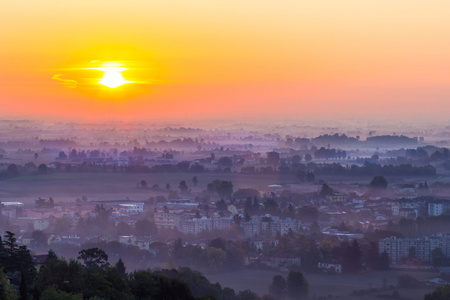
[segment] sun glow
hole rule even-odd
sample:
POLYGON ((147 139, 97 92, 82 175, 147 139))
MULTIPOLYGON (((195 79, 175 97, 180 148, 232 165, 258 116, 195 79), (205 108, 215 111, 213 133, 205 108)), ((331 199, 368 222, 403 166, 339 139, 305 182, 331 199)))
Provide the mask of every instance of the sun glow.
POLYGON ((98 83, 110 88, 116 88, 123 85, 128 83, 132 83, 134 81, 129 81, 124 78, 121 72, 125 71, 128 69, 126 68, 121 66, 120 64, 116 63, 105 63, 100 67, 94 69, 99 70, 105 72, 102 78, 100 79, 99 79, 98 83))

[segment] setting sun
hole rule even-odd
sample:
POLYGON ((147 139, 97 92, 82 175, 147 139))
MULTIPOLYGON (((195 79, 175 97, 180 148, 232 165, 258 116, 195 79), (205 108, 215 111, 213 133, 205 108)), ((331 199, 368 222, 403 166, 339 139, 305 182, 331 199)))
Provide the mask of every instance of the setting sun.
POLYGON ((96 68, 94 69, 99 70, 105 72, 103 76, 98 82, 98 83, 108 87, 111 88, 116 88, 123 85, 128 83, 132 83, 134 81, 129 81, 124 78, 121 72, 127 70, 127 68, 122 67, 118 64, 114 63, 105 63, 102 67, 96 68))

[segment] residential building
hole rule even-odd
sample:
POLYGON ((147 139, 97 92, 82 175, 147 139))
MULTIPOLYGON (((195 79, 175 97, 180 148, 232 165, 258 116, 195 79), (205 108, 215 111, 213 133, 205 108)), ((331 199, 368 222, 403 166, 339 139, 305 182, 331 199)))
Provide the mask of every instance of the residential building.
POLYGON ((432 251, 437 248, 441 249, 445 257, 450 257, 450 236, 438 235, 439 236, 424 237, 415 239, 411 238, 400 238, 392 237, 379 240, 379 252, 381 255, 385 250, 393 264, 397 264, 399 260, 409 257, 411 255, 424 261, 425 262, 432 262, 432 251))

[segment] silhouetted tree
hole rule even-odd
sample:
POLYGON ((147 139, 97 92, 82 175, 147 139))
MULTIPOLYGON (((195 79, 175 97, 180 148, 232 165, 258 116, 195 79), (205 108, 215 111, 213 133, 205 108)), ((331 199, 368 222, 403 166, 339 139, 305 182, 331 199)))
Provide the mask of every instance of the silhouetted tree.
POLYGON ((322 197, 331 196, 334 194, 334 190, 326 184, 323 184, 320 191, 319 195, 322 197))
POLYGON ((389 257, 386 251, 385 251, 381 253, 379 259, 379 264, 378 268, 381 270, 389 270, 390 263, 389 258, 389 257))
POLYGON ((3 268, 0 268, 0 300, 15 300, 19 299, 19 295, 17 291, 14 289, 14 285, 10 283, 10 282, 6 275, 3 271, 3 268))
POLYGON ((224 156, 225 157, 221 157, 218 161, 218 166, 222 168, 231 168, 233 164, 233 163, 230 157, 224 156))
POLYGON ((387 188, 388 184, 387 180, 383 177, 385 176, 375 176, 370 183, 369 187, 370 186, 372 188, 387 188))
POLYGON ((57 260, 58 258, 58 257, 55 252, 51 249, 48 252, 47 257, 44 263, 44 264, 48 265, 52 260, 57 260))
POLYGON ((157 234, 157 228, 155 223, 147 219, 140 219, 142 220, 138 220, 135 224, 135 235, 140 236, 153 236, 157 234))
POLYGON ((7 168, 7 172, 10 176, 15 177, 13 176, 18 176, 19 174, 19 170, 16 164, 9 164, 7 168))
POLYGON ((343 271, 347 272, 348 273, 356 273, 360 271, 361 269, 361 259, 362 255, 361 250, 359 244, 356 240, 353 240, 351 244, 349 245, 345 251, 342 263, 343 271))
POLYGON ((41 174, 46 174, 48 170, 48 168, 46 164, 40 164, 38 167, 38 173, 41 174))
POLYGON ((287 282, 287 295, 289 299, 294 300, 303 300, 307 299, 309 292, 309 285, 307 281, 301 272, 290 271, 287 277, 286 284, 287 282))
POLYGON ((214 180, 214 181, 208 184, 207 187, 208 192, 215 194, 230 199, 233 192, 233 185, 231 181, 226 181, 214 180))
POLYGON ((146 187, 147 189, 147 184, 146 180, 141 180, 140 182, 140 186, 145 189, 146 187))
POLYGON ((237 300, 236 295, 234 290, 228 287, 224 287, 226 288, 223 288, 222 296, 222 300, 237 300))
POLYGON ((306 175, 306 181, 311 182, 313 182, 315 179, 315 174, 311 172, 308 172, 306 175))
POLYGON ((186 193, 188 191, 188 187, 185 180, 181 181, 179 184, 179 188, 181 193, 186 193))
POLYGON ((431 293, 427 294, 426 293, 424 300, 446 300, 450 299, 450 285, 446 285, 438 287, 431 293))
POLYGON ((124 276, 126 275, 126 268, 124 263, 120 257, 118 261, 115 265, 115 266, 120 274, 124 276))
POLYGON ((445 256, 441 248, 437 248, 433 249, 431 254, 432 256, 432 262, 434 267, 437 268, 441 267, 444 263, 445 261, 445 256))
POLYGON ((19 289, 20 300, 28 300, 28 287, 24 271, 21 271, 21 277, 19 289))
POLYGON ((271 165, 275 167, 278 166, 280 160, 280 156, 278 152, 272 151, 267 153, 267 162, 270 166, 271 165))
POLYGON ((236 297, 237 300, 260 300, 259 296, 255 293, 250 290, 247 289, 239 292, 236 297))
POLYGON ((269 294, 274 296, 277 299, 284 299, 286 293, 287 285, 286 279, 283 276, 279 275, 275 275, 272 280, 272 282, 270 286, 269 287, 269 294))
POLYGON ((87 268, 91 268, 106 269, 109 265, 108 260, 108 256, 103 250, 96 247, 92 248, 86 249, 84 249, 79 252, 78 260, 83 260, 84 264, 87 268))

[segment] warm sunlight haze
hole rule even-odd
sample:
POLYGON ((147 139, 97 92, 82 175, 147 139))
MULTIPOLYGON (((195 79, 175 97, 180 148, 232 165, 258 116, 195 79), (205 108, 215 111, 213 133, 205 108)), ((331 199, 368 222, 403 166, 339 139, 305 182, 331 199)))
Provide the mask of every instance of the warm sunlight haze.
POLYGON ((338 120, 343 117, 359 117, 371 119, 383 116, 404 120, 423 119, 425 113, 444 120, 450 108, 450 40, 446 38, 450 24, 448 1, 372 1, 350 0, 290 1, 262 0, 223 1, 139 0, 109 2, 106 7, 103 1, 42 1, 26 3, 10 1, 0 9, 0 83, 2 112, 11 116, 35 115, 45 117, 96 120, 100 119, 201 118, 249 118, 267 116, 313 118, 319 116, 338 120), (106 62, 121 62, 126 71, 92 69, 106 62))

